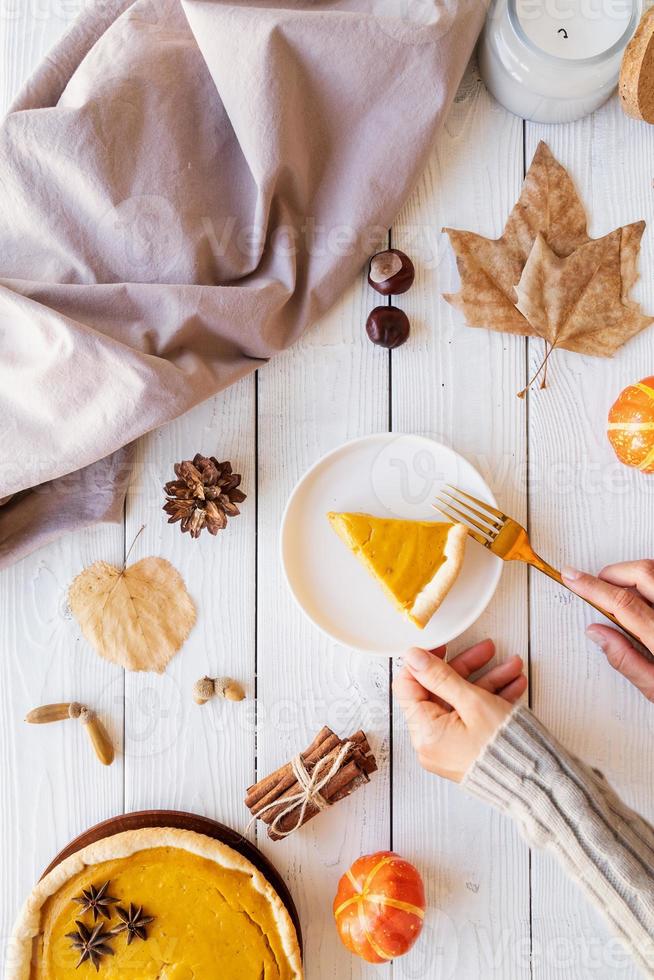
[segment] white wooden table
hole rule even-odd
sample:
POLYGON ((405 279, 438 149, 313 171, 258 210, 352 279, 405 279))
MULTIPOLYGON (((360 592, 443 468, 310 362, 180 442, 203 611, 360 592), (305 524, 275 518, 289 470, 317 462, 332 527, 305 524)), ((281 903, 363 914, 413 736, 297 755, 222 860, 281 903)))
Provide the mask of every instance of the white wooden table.
MULTIPOLYGON (((654 481, 617 464, 604 434, 607 409, 623 386, 654 371, 653 333, 642 334, 611 362, 557 352, 550 368, 551 387, 521 402, 514 395, 542 357, 541 343, 466 328, 438 295, 457 283, 453 259, 439 228, 451 225, 499 235, 538 140, 544 138, 577 180, 596 235, 652 213, 654 130, 624 118, 615 100, 585 121, 556 128, 523 123, 493 102, 471 67, 415 193, 392 230, 392 242, 412 254, 418 270, 415 288, 399 300, 414 324, 411 342, 391 355, 369 344, 362 325, 376 298, 363 278, 300 344, 259 373, 141 442, 123 526, 106 526, 60 540, 0 576, 0 934, 6 937, 19 904, 53 854, 89 825, 125 810, 160 807, 198 811, 240 828, 244 827, 243 788, 301 748, 324 722, 345 735, 362 725, 371 735, 381 766, 371 785, 284 843, 259 842, 285 876, 301 910, 309 980, 374 977, 379 971, 350 956, 337 941, 330 905, 339 876, 359 854, 391 846, 418 865, 427 883, 429 909, 424 936, 412 953, 385 969, 397 978, 620 980, 638 975, 597 915, 549 858, 529 851, 510 822, 417 768, 400 715, 389 694, 392 666, 333 646, 305 621, 286 590, 277 558, 281 511, 297 478, 322 454, 349 438, 385 430, 430 434, 453 446, 480 469, 509 513, 528 521, 535 545, 552 561, 596 569, 609 561, 654 554, 654 481), (132 558, 162 554, 180 569, 201 611, 193 634, 164 677, 126 674, 100 660, 85 643, 66 606, 66 586, 83 567, 100 557, 121 564, 126 546, 145 522, 132 558), (243 473, 249 500, 227 534, 194 542, 163 522, 160 492, 174 462, 200 450, 231 459, 243 473), (59 699, 88 701, 107 718, 121 754, 110 769, 101 769, 75 725, 31 729, 22 721, 29 707, 59 699), (204 673, 234 675, 247 685, 247 702, 195 707, 190 687, 204 673)), ((548 579, 507 567, 497 594, 483 618, 454 645, 457 649, 489 634, 498 640, 500 657, 517 651, 530 661, 530 703, 543 720, 575 751, 601 769, 636 809, 653 818, 654 708, 611 671, 583 636, 590 611, 548 579)), ((9 3, 0 18, 0 96, 3 108, 83 2, 41 2, 9 3)), ((645 234, 639 291, 647 309, 654 310, 654 227, 645 234)))

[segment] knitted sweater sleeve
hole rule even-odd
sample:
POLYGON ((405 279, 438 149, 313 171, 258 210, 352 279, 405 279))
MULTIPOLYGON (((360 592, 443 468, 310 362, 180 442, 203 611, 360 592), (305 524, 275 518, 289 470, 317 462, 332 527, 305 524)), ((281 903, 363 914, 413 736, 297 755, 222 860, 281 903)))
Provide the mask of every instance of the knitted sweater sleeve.
POLYGON ((559 743, 526 707, 519 707, 511 715, 466 774, 463 785, 469 793, 494 806, 514 819, 531 845, 553 853, 596 906, 604 913, 613 929, 630 951, 647 977, 654 977, 654 828, 621 801, 601 775, 576 759, 559 743))

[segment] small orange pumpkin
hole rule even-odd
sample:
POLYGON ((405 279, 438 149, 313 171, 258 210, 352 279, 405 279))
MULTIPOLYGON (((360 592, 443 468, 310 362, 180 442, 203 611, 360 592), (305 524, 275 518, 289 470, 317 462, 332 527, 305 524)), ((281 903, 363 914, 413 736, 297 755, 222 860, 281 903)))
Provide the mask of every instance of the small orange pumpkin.
POLYGON ((608 437, 619 460, 628 466, 635 467, 646 473, 654 473, 654 377, 649 377, 624 389, 609 412, 608 437))
POLYGON ((423 882, 416 868, 393 852, 384 851, 360 857, 340 879, 333 907, 334 915, 341 940, 350 951, 372 963, 382 963, 407 953, 414 944, 422 929, 425 910, 425 899, 423 882))

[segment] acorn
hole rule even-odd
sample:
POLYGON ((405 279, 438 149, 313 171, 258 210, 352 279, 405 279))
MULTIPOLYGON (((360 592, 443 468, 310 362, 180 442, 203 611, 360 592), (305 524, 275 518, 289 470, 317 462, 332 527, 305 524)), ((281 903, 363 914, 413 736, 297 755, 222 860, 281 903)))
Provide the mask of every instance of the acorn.
POLYGON ((30 711, 27 715, 25 720, 31 724, 44 724, 69 719, 79 720, 85 728, 87 732, 92 745, 100 761, 107 766, 111 765, 115 757, 114 748, 107 730, 94 711, 77 702, 61 702, 44 705, 30 711))
POLYGON ((413 283, 415 276, 414 264, 405 253, 397 249, 388 249, 374 254, 369 262, 368 282, 372 288, 384 296, 401 294, 407 291, 413 283))
POLYGON ((205 704, 214 697, 217 696, 229 701, 241 701, 245 699, 245 694, 241 685, 236 681, 228 677, 212 678, 205 676, 197 681, 194 686, 193 695, 195 702, 200 705, 205 704))

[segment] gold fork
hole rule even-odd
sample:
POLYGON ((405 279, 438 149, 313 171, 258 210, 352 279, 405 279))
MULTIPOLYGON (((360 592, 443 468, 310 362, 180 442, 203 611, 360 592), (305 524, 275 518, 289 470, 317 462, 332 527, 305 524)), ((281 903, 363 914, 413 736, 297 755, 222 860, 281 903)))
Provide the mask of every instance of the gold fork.
MULTIPOLYGON (((433 507, 450 520, 460 521, 466 525, 471 536, 479 543, 505 561, 522 561, 537 569, 564 587, 569 588, 562 578, 560 572, 536 554, 531 545, 526 530, 517 522, 486 502, 450 485, 446 485, 447 489, 440 492, 451 500, 438 496, 438 503, 433 507)), ((639 644, 641 640, 620 624, 614 615, 589 600, 584 600, 639 644)))

